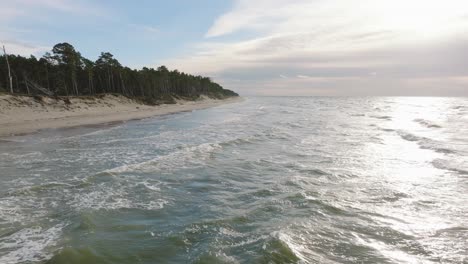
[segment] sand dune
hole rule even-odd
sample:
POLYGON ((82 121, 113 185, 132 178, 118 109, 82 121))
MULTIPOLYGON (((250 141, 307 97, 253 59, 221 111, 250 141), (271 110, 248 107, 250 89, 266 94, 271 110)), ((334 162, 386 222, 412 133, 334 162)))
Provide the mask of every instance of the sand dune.
POLYGON ((227 103, 236 102, 243 99, 238 97, 221 100, 212 99, 204 97, 196 101, 191 101, 177 100, 177 104, 165 104, 157 106, 146 105, 131 99, 122 96, 106 95, 99 98, 89 97, 64 99, 42 98, 37 98, 22 96, 0 95, 0 137, 15 135, 34 132, 38 130, 50 128, 60 128, 104 123, 146 118, 148 117, 212 107, 227 103))

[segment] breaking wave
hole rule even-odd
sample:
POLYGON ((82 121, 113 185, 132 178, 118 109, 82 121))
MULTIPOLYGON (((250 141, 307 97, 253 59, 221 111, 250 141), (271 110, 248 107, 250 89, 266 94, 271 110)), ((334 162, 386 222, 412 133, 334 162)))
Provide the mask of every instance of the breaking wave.
POLYGON ((128 123, 108 129, 86 127, 61 131, 54 130, 18 138, 19 142, 0 142, 0 263, 77 263, 81 262, 168 263, 372 263, 414 262, 461 263, 467 246, 464 225, 468 220, 464 213, 467 175, 466 157, 468 153, 465 116, 459 117, 466 99, 448 104, 445 99, 432 109, 435 99, 428 104, 409 98, 252 98, 248 103, 128 123), (443 109, 446 118, 435 119, 443 109))
POLYGON ((414 121, 418 123, 423 126, 427 127, 428 128, 442 128, 441 126, 430 121, 422 119, 415 119, 414 121))
POLYGON ((454 153, 457 151, 456 150, 448 146, 444 145, 444 143, 435 140, 420 136, 418 136, 414 134, 402 131, 398 131, 398 133, 403 139, 408 141, 415 142, 423 149, 427 149, 432 150, 439 153, 450 154, 454 153))
POLYGON ((204 144, 201 144, 197 146, 185 147, 180 150, 173 152, 169 154, 157 157, 151 160, 140 163, 121 166, 113 169, 105 170, 104 173, 115 174, 119 174, 127 172, 136 172, 134 171, 150 173, 151 172, 163 171, 165 172, 198 166, 205 165, 206 160, 210 158, 212 154, 221 149, 222 149, 222 146, 216 143, 208 143, 204 144))
POLYGON ((34 227, 24 228, 8 236, 0 238, 0 252, 7 250, 8 254, 0 255, 0 263, 7 264, 26 263, 44 261, 50 259, 53 255, 53 253, 47 250, 57 245, 59 239, 62 234, 62 230, 66 224, 58 224, 49 228, 45 228, 38 226, 34 227))
POLYGON ((462 175, 468 176, 468 167, 466 161, 462 161, 441 159, 435 159, 432 163, 435 167, 440 169, 452 171, 458 173, 462 175))

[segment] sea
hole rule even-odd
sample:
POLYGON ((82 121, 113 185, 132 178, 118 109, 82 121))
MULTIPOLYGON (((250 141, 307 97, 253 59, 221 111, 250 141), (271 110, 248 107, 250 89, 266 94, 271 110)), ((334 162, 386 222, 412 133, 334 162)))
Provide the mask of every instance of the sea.
POLYGON ((244 101, 212 108, 120 123, 62 129, 51 129, 28 135, 2 138, 0 142, 0 263, 268 263, 468 263, 468 98, 408 97, 246 97, 244 101))

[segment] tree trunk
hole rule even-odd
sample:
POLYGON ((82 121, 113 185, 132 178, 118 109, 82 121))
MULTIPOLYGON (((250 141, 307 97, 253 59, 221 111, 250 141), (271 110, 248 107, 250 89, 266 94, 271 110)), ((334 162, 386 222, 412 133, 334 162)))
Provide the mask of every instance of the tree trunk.
POLYGON ((30 91, 29 87, 28 80, 25 73, 23 73, 24 82, 26 87, 27 93, 29 95, 30 95, 30 91))
POLYGON ((14 91, 13 90, 12 78, 11 73, 8 57, 8 54, 6 52, 5 46, 3 46, 3 49, 6 60, 8 71, 8 75, 10 88, 10 92, 13 94, 14 91))

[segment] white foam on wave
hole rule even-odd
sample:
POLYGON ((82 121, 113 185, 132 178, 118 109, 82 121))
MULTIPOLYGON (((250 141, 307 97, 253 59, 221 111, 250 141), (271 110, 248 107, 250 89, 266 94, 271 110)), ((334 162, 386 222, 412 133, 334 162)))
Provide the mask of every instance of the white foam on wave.
POLYGON ((142 137, 135 137, 119 138, 106 140, 99 143, 102 144, 109 144, 122 143, 137 142, 137 143, 141 142, 145 142, 146 144, 150 144, 157 143, 159 149, 160 147, 165 145, 169 142, 176 140, 180 140, 182 138, 186 139, 192 137, 196 137, 197 133, 190 131, 192 133, 182 130, 178 131, 172 130, 163 130, 165 131, 156 132, 145 135, 142 137))
POLYGON ((11 199, 1 199, 0 202, 0 224, 10 223, 21 222, 25 219, 25 217, 21 210, 20 206, 17 203, 13 202, 12 204, 11 199))
POLYGON ((148 173, 160 171, 171 171, 196 166, 204 165, 207 158, 213 153, 223 147, 216 143, 205 143, 197 146, 187 147, 178 151, 173 152, 167 155, 156 157, 156 158, 145 162, 121 166, 119 167, 104 171, 105 172, 111 174, 119 174, 129 172, 144 172, 148 173))
POLYGON ((152 191, 159 191, 161 190, 159 186, 162 183, 158 183, 154 184, 150 183, 147 181, 142 181, 144 182, 140 182, 139 184, 144 186, 146 188, 152 191))
POLYGON ((386 258, 396 263, 435 263, 428 260, 419 255, 413 255, 406 252, 400 249, 395 245, 391 245, 374 239, 366 238, 362 237, 355 233, 353 233, 355 240, 356 244, 358 244, 374 249, 386 258))
POLYGON ((0 200, 0 224, 7 224, 22 223, 43 217, 48 213, 44 208, 45 202, 41 200, 33 200, 29 195, 22 197, 5 197, 0 200))
POLYGON ((52 257, 52 252, 48 252, 47 249, 57 245, 58 240, 62 234, 65 224, 59 224, 47 229, 38 226, 36 227, 25 228, 6 237, 0 238, 0 252, 7 251, 6 255, 0 255, 0 263, 4 264, 25 263, 45 261, 52 257))
POLYGON ((87 193, 77 193, 74 198, 69 202, 70 206, 79 210, 85 210, 89 209, 94 210, 107 210, 130 209, 156 210, 164 208, 168 201, 160 198, 152 198, 143 199, 143 201, 139 201, 137 197, 124 189, 120 188, 114 188, 111 186, 107 186, 87 193))
POLYGON ((108 128, 101 129, 91 132, 81 135, 78 136, 78 138, 93 136, 98 135, 105 133, 121 128, 121 125, 115 125, 115 124, 110 127, 106 127, 108 128))
POLYGON ((275 231, 270 234, 270 236, 276 239, 277 239, 291 250, 294 255, 302 261, 298 263, 305 263, 306 258, 304 254, 302 252, 306 250, 305 246, 300 243, 296 243, 296 242, 291 236, 284 232, 279 231, 275 231))

